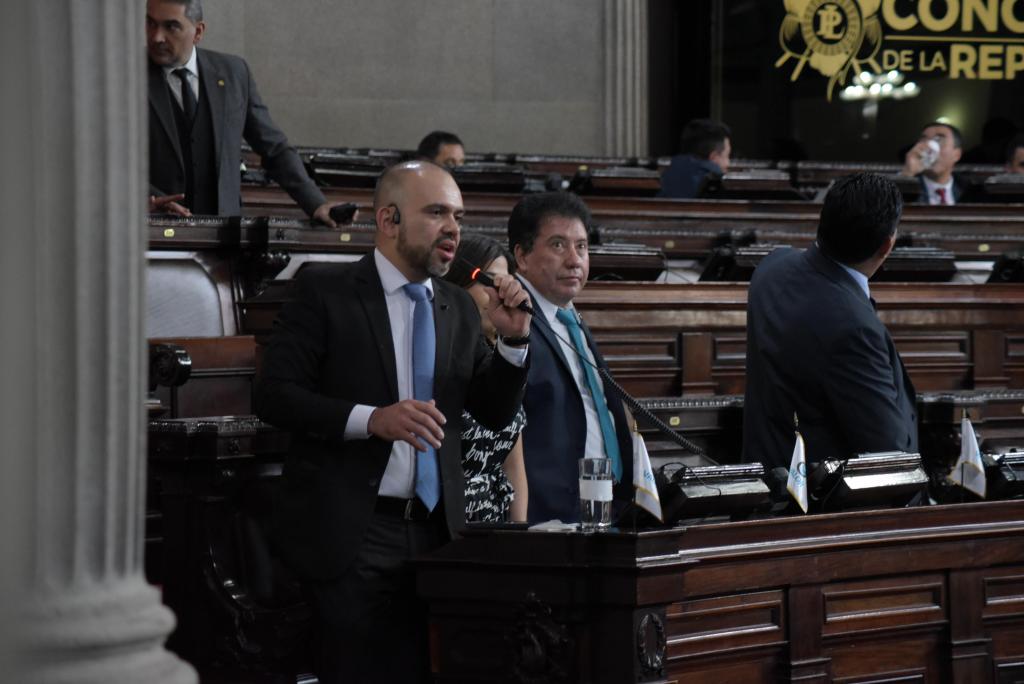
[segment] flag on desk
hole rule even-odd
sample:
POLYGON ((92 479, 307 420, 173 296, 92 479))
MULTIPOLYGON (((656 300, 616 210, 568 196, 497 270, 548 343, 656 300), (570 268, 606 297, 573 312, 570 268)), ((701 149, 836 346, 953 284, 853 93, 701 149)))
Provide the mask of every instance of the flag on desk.
POLYGON ((801 434, 797 431, 794 449, 789 468, 789 474, 787 482, 787 490, 806 514, 808 509, 807 467, 806 463, 805 446, 801 434))
POLYGON ((976 436, 972 425, 965 411, 961 422, 961 450, 959 458, 950 475, 950 480, 984 498, 986 494, 986 477, 976 436))
POLYGON ((633 452, 633 479, 635 490, 635 498, 637 505, 646 510, 663 523, 663 514, 649 455, 644 440, 638 431, 634 430, 632 434, 633 452))

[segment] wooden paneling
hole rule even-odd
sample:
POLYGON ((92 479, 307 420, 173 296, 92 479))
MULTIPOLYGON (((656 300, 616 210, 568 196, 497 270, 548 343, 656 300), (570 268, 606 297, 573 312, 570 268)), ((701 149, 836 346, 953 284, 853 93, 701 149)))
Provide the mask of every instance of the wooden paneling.
MULTIPOLYGON (((984 617, 996 605, 1017 605, 1021 594, 1020 569, 1024 560, 1024 500, 808 516, 701 525, 656 532, 589 535, 477 530, 420 562, 418 582, 435 619, 446 625, 434 645, 438 652, 461 647, 446 638, 507 623, 524 595, 545 608, 540 624, 573 654, 558 656, 577 665, 581 682, 781 682, 915 682, 969 684, 1013 677, 1024 656, 1024 616, 1016 606, 1009 613, 984 617), (617 614, 629 583, 648 588, 634 594, 637 610, 656 611, 661 603, 665 619, 665 669, 628 680, 608 675, 637 658, 637 640, 624 635, 595 649, 594 632, 606 613, 617 614), (643 538, 653 545, 629 563, 622 552, 640 549, 643 538), (666 541, 675 540, 677 554, 665 553, 666 541)), ((439 669, 438 682, 505 682, 503 669, 480 666, 487 659, 478 653, 472 677, 450 660, 439 669)), ((492 640, 489 647, 507 650, 507 642, 492 640)), ((501 652, 493 654, 494 663, 506 663, 501 652)), ((542 655, 550 646, 537 642, 542 655)))

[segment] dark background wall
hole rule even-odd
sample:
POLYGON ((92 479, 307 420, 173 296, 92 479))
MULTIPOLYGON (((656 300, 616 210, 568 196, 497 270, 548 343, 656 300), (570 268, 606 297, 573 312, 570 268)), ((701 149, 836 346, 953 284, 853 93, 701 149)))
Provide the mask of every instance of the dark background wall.
MULTIPOLYGON (((906 75, 921 86, 920 96, 900 101, 882 100, 873 115, 863 102, 841 102, 837 92, 830 103, 826 98, 827 78, 806 66, 797 81, 791 81, 793 60, 777 69, 774 63, 783 54, 779 42, 779 30, 786 10, 783 0, 650 0, 650 147, 653 155, 674 153, 682 127, 689 118, 718 114, 733 130, 734 155, 751 158, 791 158, 802 155, 809 159, 894 162, 900 159, 900 151, 915 140, 922 125, 943 116, 963 130, 966 150, 981 144, 986 121, 1002 117, 1018 127, 1024 126, 1024 75, 1010 81, 949 79, 945 74, 910 73, 906 75)), ((894 42, 894 34, 888 30, 882 47, 899 49, 910 46, 894 42)), ((943 2, 934 3, 936 13, 941 15, 943 2)), ((900 12, 913 11, 902 4, 900 12)))

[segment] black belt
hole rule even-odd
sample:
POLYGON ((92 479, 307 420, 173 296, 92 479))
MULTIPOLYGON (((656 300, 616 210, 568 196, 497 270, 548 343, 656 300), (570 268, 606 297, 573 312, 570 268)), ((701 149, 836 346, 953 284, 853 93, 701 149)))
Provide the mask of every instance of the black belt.
POLYGON ((424 521, 429 520, 431 513, 419 498, 406 499, 383 496, 377 496, 374 512, 378 514, 396 517, 411 521, 424 521))

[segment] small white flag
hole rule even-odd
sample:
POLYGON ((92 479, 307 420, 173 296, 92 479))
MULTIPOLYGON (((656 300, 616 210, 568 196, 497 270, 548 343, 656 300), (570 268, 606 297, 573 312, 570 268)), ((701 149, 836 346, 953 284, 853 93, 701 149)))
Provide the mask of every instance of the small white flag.
POLYGON ((976 436, 972 425, 965 412, 961 422, 961 450, 960 455, 949 477, 951 481, 973 492, 983 499, 986 494, 986 477, 976 436))
POLYGON ((646 510, 663 523, 663 514, 649 455, 642 437, 635 429, 632 434, 633 452, 633 479, 635 490, 635 498, 637 505, 646 510))
POLYGON ((801 435, 797 430, 796 435, 796 441, 791 461, 787 483, 787 490, 806 514, 808 510, 807 471, 804 440, 801 435))

